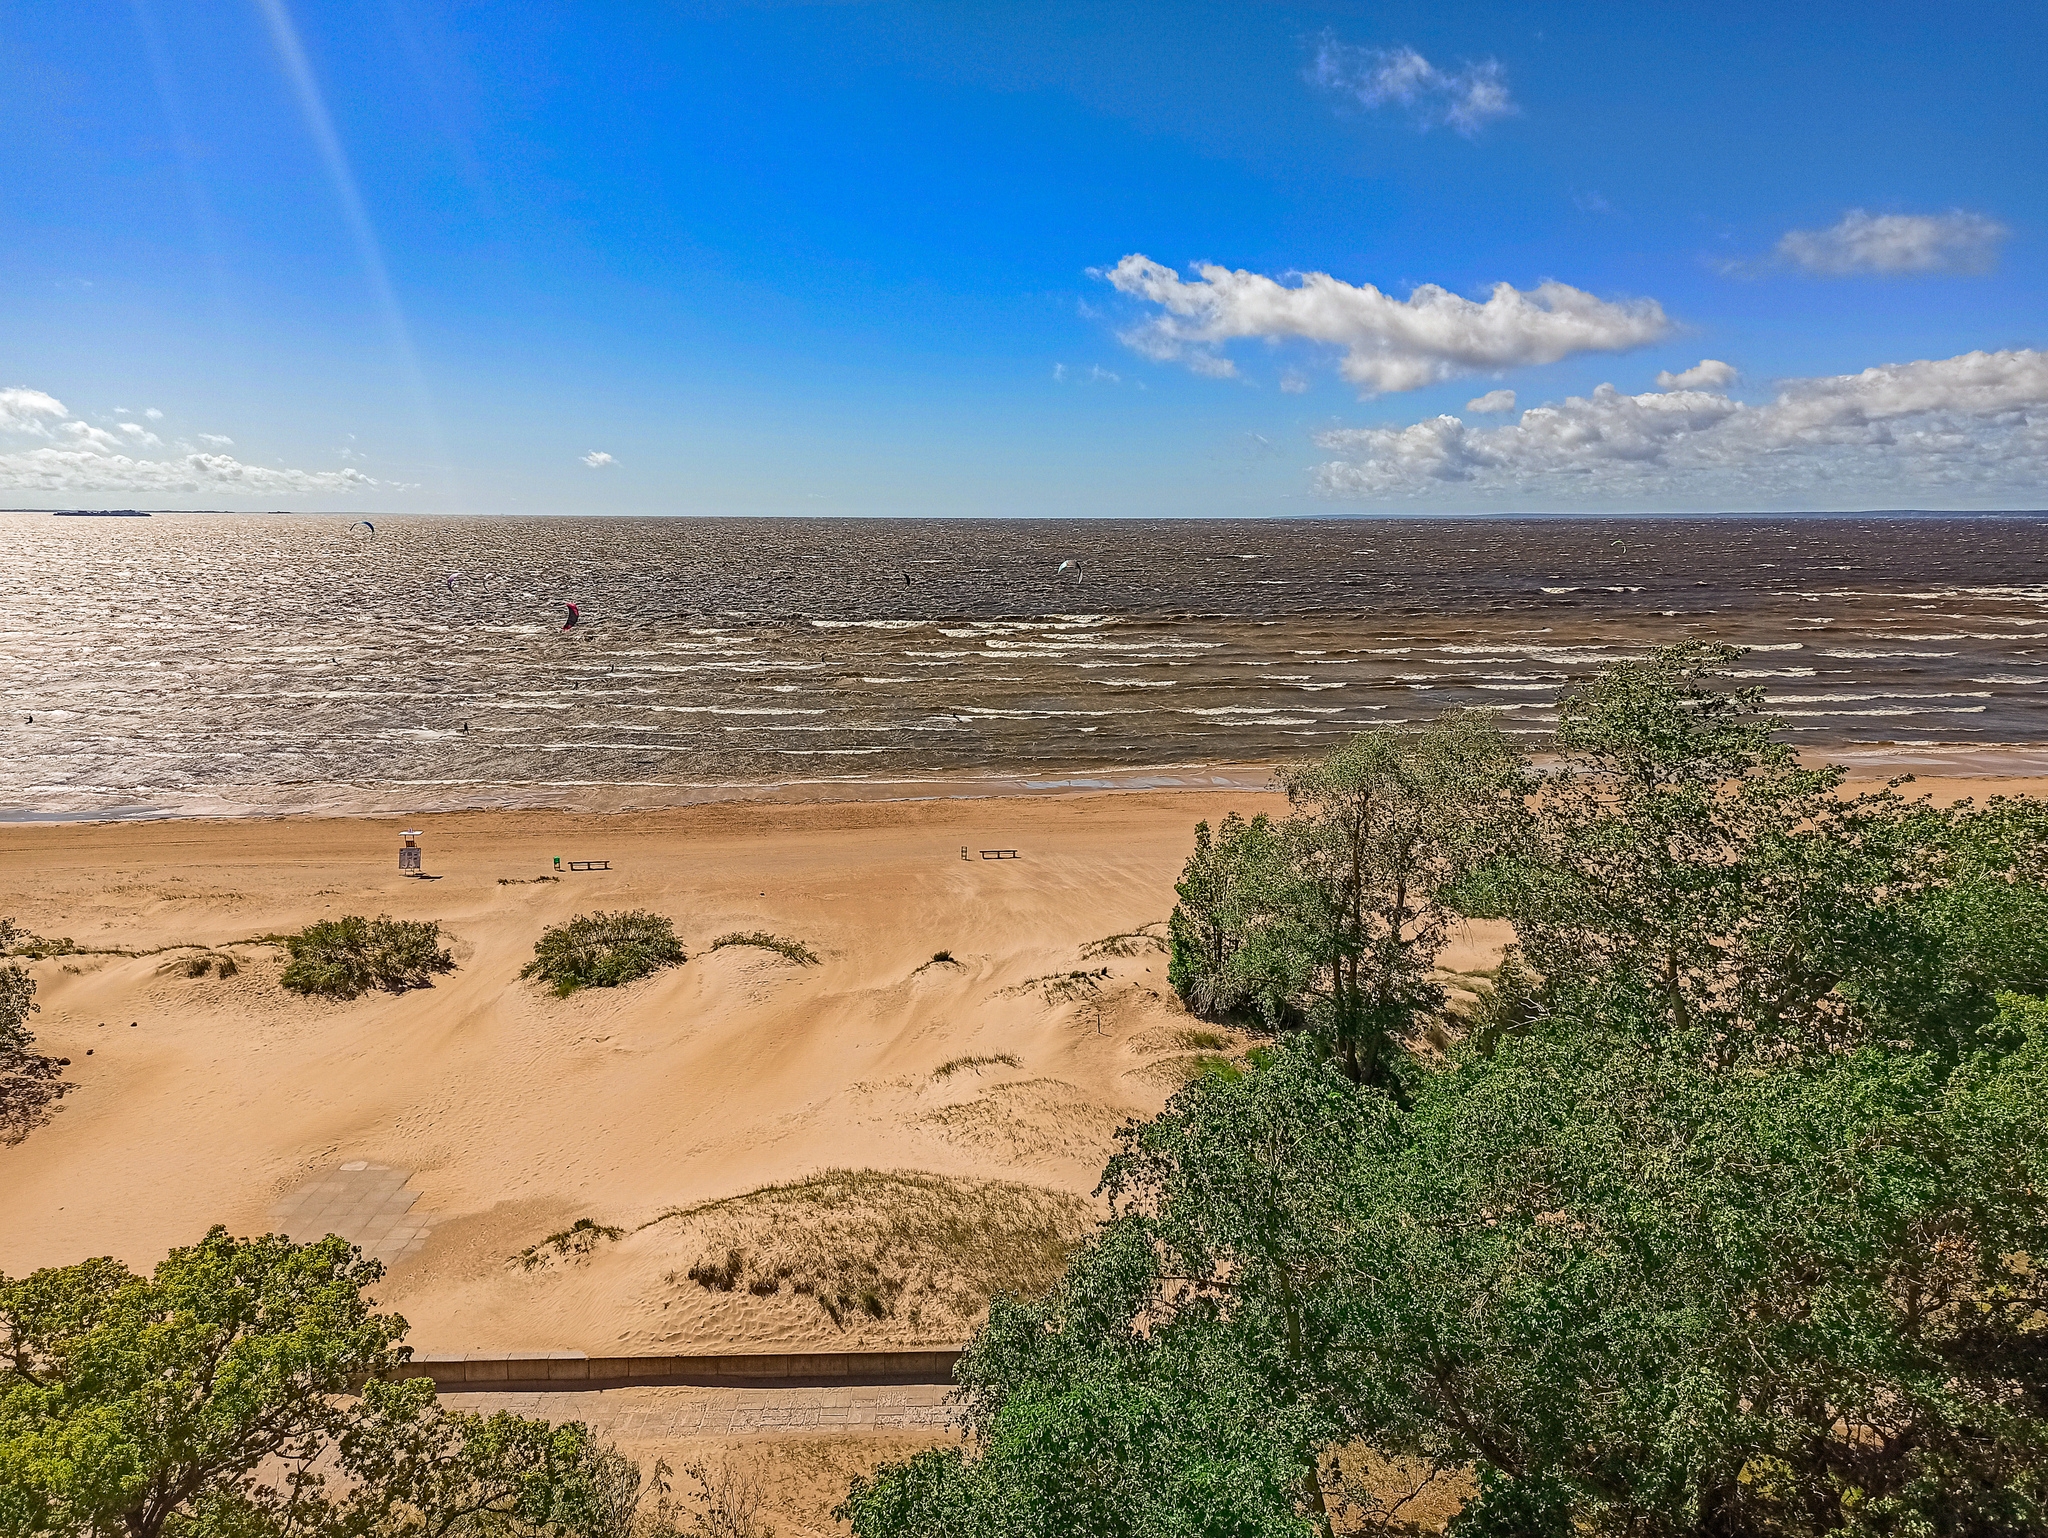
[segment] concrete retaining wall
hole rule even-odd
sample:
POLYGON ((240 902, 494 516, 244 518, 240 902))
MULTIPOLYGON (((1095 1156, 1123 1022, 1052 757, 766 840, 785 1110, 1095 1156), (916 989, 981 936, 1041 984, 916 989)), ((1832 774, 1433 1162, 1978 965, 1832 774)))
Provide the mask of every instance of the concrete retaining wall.
POLYGON ((959 1350, 593 1357, 578 1352, 415 1354, 409 1365, 393 1374, 395 1378, 431 1377, 439 1390, 531 1388, 612 1387, 632 1385, 679 1385, 777 1387, 898 1384, 950 1384, 959 1350))

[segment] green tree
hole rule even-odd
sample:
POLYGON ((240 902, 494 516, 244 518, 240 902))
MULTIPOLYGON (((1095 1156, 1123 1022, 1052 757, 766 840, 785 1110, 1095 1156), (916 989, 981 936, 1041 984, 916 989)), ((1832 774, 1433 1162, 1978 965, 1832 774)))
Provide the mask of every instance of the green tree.
POLYGON ((1213 844, 1200 828, 1171 925, 1171 980, 1197 1013, 1254 1005, 1269 1027, 1306 1024, 1355 1082, 1392 1086, 1403 1061, 1398 1044, 1419 1018, 1444 1006, 1434 963, 1458 914, 1459 891, 1490 861, 1499 860, 1525 780, 1520 761, 1483 713, 1449 712, 1418 733, 1363 733, 1312 762, 1284 768, 1279 776, 1292 810, 1283 822, 1229 820, 1213 844))
MULTIPOLYGON (((53 1103, 74 1087, 60 1080, 61 1061, 37 1051, 27 1020, 40 1009, 34 1001, 36 982, 19 962, 9 958, 0 969, 0 1147, 18 1142, 46 1118, 53 1103)), ((0 919, 0 955, 9 953, 29 938, 11 920, 0 919)))
MULTIPOLYGON (((1103 1182, 1114 1215, 1045 1300, 999 1302, 962 1363, 970 1439, 857 1483, 843 1512, 863 1538, 948 1532, 1305 1533, 1353 1521, 1339 1464, 1359 1444, 1477 1476, 1456 1531, 1471 1538, 1895 1535, 2007 1538, 2048 1529, 2048 1270, 2048 975, 2043 804, 2023 799, 1939 808, 1896 793, 1842 797, 1840 770, 1806 770, 1776 744, 1755 695, 1712 686, 1730 653, 1682 647, 1611 671, 1566 706, 1562 770, 1448 871, 1438 901, 1512 916, 1535 969, 1509 954, 1469 1036, 1441 1066, 1406 1064, 1392 1097, 1307 1040, 1263 1049, 1240 1078, 1192 1081, 1152 1124, 1127 1128, 1103 1182)), ((1310 880, 1268 882, 1230 936, 1229 967, 1293 931, 1332 933, 1329 869, 1291 854, 1310 880)), ((1196 895, 1223 886, 1196 862, 1196 895)))
POLYGON ((1514 833, 1458 894, 1470 912, 1509 917, 1546 994, 1620 992, 1647 997, 1673 1030, 1708 1029, 1723 1046, 1757 1034, 1793 1041, 1944 1041, 1950 1054, 1967 1052, 1996 1011, 1997 989, 2048 987, 2048 897, 2039 880, 2048 859, 2048 805, 2028 797, 1940 808, 1886 790, 1847 798, 1840 767, 1807 768, 1773 735, 1784 723, 1763 712, 1760 690, 1716 688, 1737 651, 1689 642, 1609 669, 1561 702, 1556 745, 1562 762, 1518 818, 1514 833))
POLYGON ((288 1538, 442 1538, 448 1534, 576 1534, 620 1538, 616 1504, 599 1497, 617 1484, 616 1455, 590 1442, 583 1427, 450 1411, 436 1401, 430 1380, 381 1381, 403 1369, 405 1321, 373 1310, 362 1293, 383 1271, 335 1236, 302 1246, 278 1236, 236 1240, 217 1227, 196 1245, 174 1250, 146 1278, 107 1258, 0 1281, 0 1534, 7 1538, 288 1538), (342 1474, 342 1492, 327 1491, 323 1466, 342 1474))

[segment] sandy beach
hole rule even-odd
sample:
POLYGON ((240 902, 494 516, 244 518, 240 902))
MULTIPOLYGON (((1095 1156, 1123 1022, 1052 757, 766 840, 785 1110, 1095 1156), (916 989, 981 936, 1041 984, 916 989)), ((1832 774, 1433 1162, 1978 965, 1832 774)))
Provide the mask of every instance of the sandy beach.
MULTIPOLYGON (((310 1182, 383 1182, 402 1227, 357 1228, 393 1260, 378 1296, 410 1318, 421 1350, 696 1351, 954 1342, 968 1321, 940 1307, 834 1320, 814 1297, 707 1288, 686 1273, 722 1245, 766 1242, 790 1215, 773 1204, 662 1216, 830 1170, 920 1172, 961 1211, 1036 1213, 1087 1201, 1120 1122, 1157 1111, 1206 1046, 1165 986, 1165 956, 1139 940, 1100 955, 1089 944, 1165 919, 1196 820, 1282 806, 1273 792, 1222 790, 810 805, 737 803, 631 814, 492 812, 425 817, 13 825, 0 830, 0 910, 33 933, 124 954, 72 954, 35 961, 42 1050, 70 1058, 76 1089, 49 1123, 0 1156, 0 1269, 13 1274, 104 1253, 141 1267, 214 1224, 307 1237, 310 1182), (458 966, 427 989, 344 1002, 296 996, 278 986, 283 953, 254 939, 348 913, 438 920, 458 966), (688 963, 627 987, 559 998, 517 976, 542 928, 577 913, 640 906, 672 916, 691 954, 688 963), (822 958, 808 967, 755 948, 704 949, 718 934, 758 930, 802 940, 822 958), (583 1252, 520 1254, 582 1218, 623 1231, 583 1252), (237 976, 181 976, 180 945, 236 956, 237 976), (398 874, 400 826, 422 829, 427 881, 398 874), (1031 981, 1078 971, 1099 974, 1067 993, 1031 981), (610 860, 610 871, 568 872, 569 860, 610 860)), ((2048 789, 2039 778, 1925 779, 1916 789, 1943 798, 2048 789)), ((1454 970, 1489 965, 1502 934, 1472 924, 1443 959, 1454 970)), ((878 1185, 868 1199, 886 1209, 910 1188, 878 1185)))

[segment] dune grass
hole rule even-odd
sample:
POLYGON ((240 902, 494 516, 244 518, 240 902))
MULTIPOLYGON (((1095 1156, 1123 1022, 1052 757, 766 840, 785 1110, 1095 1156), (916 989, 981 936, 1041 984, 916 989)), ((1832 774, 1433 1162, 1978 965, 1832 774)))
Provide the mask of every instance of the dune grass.
POLYGON ((799 941, 777 936, 766 932, 731 932, 714 939, 708 948, 713 951, 728 947, 739 946, 759 948, 773 952, 798 965, 819 965, 822 959, 806 945, 799 941))
POLYGON ((623 1237, 625 1231, 620 1227, 602 1224, 586 1216, 577 1220, 568 1228, 557 1232, 519 1252, 511 1261, 529 1272, 557 1259, 577 1259, 591 1254, 600 1242, 615 1241, 623 1237))
POLYGON ((1110 976, 1109 968, 1103 967, 1090 971, 1078 970, 1035 977, 1001 990, 1004 995, 1019 995, 1036 990, 1041 993, 1046 1003, 1054 1004, 1098 994, 1103 980, 1110 976))
POLYGON ((990 1066, 1004 1066, 1021 1069, 1021 1060, 1013 1054, 1005 1052, 989 1055, 967 1055, 953 1058, 938 1066, 930 1076, 936 1081, 946 1079, 958 1072, 968 1070, 977 1070, 990 1066))
POLYGON ((792 1182, 669 1211, 653 1221, 695 1224, 702 1251, 687 1277, 707 1290, 813 1298, 839 1329, 890 1320, 928 1337, 964 1338, 998 1291, 1035 1295, 1050 1287, 1093 1220, 1086 1202, 1074 1195, 1016 1182, 954 1178, 922 1172, 835 1169, 792 1182))
POLYGON ((159 965, 157 974, 197 978, 216 973, 222 980, 238 975, 240 968, 238 960, 231 955, 208 951, 195 956, 180 957, 159 965))
POLYGON ((373 920, 355 916, 319 921, 297 934, 279 937, 290 957, 279 980, 285 988, 296 992, 351 999, 377 988, 397 992, 429 986, 432 974, 454 970, 452 954, 438 946, 439 926, 435 921, 403 921, 381 915, 373 920))
POLYGON ((1245 1065, 1230 1057, 1219 1053, 1194 1052, 1157 1059, 1134 1071, 1143 1077, 1161 1080, 1177 1088, 1197 1078, 1210 1077, 1233 1081, 1243 1076, 1245 1065))
POLYGON ((535 946, 535 959, 521 969, 520 978, 538 978, 551 985, 558 996, 565 997, 581 988, 620 986, 687 959, 670 918, 642 910, 580 915, 546 930, 535 946))
POLYGON ((1151 931, 1163 925, 1164 921, 1153 921, 1132 931, 1115 934, 1085 943, 1079 949, 1080 960, 1093 961, 1108 957, 1128 958, 1145 952, 1165 953, 1169 948, 1166 938, 1151 931))

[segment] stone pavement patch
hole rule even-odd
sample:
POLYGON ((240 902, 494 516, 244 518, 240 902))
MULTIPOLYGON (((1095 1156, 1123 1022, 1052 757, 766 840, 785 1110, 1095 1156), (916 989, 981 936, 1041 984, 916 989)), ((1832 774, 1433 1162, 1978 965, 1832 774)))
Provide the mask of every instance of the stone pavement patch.
POLYGON ((432 1227, 432 1215, 413 1211, 420 1193, 403 1189, 412 1172, 361 1160, 351 1160, 325 1172, 272 1207, 270 1217, 279 1230, 297 1241, 308 1242, 332 1233, 360 1246, 366 1256, 390 1264, 417 1253, 424 1245, 432 1227))
POLYGON ((522 1392, 460 1391, 442 1396, 450 1408, 489 1414, 501 1410, 558 1423, 574 1419, 623 1443, 658 1443, 682 1438, 772 1432, 852 1431, 951 1427, 958 1422, 958 1409, 949 1402, 955 1390, 945 1385, 895 1385, 866 1387, 762 1389, 658 1387, 522 1392))

